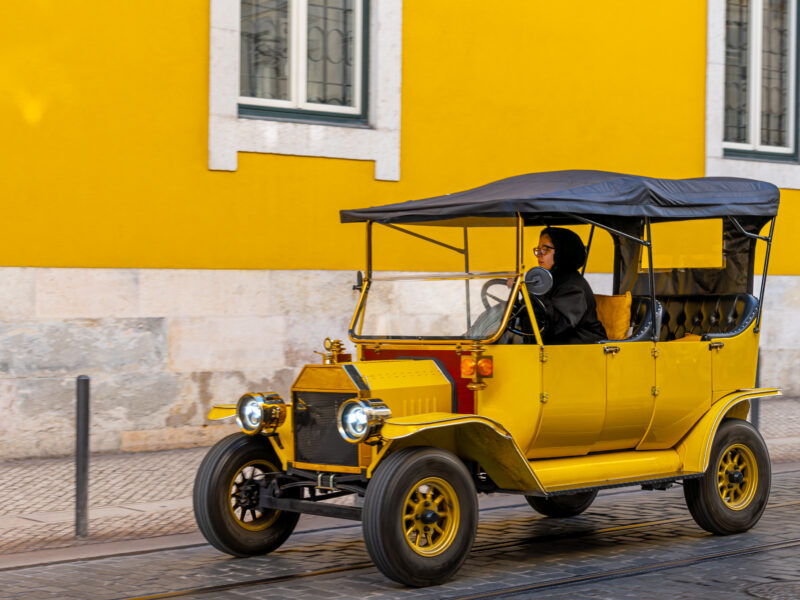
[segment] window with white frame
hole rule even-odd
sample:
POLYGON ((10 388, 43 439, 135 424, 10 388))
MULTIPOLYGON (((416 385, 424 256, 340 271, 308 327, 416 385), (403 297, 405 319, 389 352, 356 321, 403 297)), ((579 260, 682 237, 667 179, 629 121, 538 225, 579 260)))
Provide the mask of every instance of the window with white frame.
POLYGON ((403 0, 210 0, 208 165, 211 170, 237 170, 239 152, 260 153, 373 161, 376 180, 397 181, 400 176, 400 149, 403 0))
POLYGON ((311 116, 363 120, 366 113, 366 30, 365 25, 367 4, 366 0, 241 0, 240 25, 240 67, 239 114, 245 116, 273 115, 289 117, 291 113, 304 118, 311 116))
POLYGON ((725 13, 724 101, 723 148, 726 156, 734 156, 797 160, 796 129, 797 111, 796 101, 797 13, 796 0, 726 0, 725 13))

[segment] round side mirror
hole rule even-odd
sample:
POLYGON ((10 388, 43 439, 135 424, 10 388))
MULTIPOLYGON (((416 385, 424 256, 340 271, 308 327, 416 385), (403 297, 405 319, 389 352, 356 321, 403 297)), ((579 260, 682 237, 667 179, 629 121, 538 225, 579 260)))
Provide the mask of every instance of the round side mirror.
POLYGON ((542 267, 534 267, 527 272, 525 276, 525 282, 528 287, 528 291, 536 295, 542 295, 548 292, 553 287, 553 278, 551 272, 542 267))

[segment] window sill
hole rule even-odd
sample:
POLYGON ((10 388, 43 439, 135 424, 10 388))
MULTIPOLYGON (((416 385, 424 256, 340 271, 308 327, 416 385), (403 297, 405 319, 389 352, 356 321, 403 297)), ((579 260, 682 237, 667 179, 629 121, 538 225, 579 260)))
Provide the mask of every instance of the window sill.
POLYGON ((746 178, 765 181, 784 189, 800 189, 800 165, 796 161, 792 162, 768 160, 762 157, 758 158, 754 157, 730 156, 715 157, 706 156, 706 176, 721 176, 746 178))
POLYGON ((365 115, 352 115, 307 111, 273 109, 244 104, 238 104, 238 117, 246 119, 259 119, 308 124, 343 126, 347 127, 370 128, 365 115))
POLYGON ((788 154, 784 153, 764 152, 750 150, 726 149, 723 149, 723 158, 728 159, 757 161, 762 162, 790 163, 798 164, 798 155, 797 151, 788 154))

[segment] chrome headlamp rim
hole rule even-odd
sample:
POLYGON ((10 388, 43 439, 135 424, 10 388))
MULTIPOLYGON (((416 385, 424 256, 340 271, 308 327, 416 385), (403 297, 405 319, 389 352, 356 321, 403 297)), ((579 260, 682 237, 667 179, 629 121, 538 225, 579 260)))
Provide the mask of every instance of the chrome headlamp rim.
POLYGON ((244 395, 238 400, 236 411, 236 422, 243 432, 249 435, 256 435, 265 428, 270 428, 274 429, 280 426, 286 419, 287 408, 285 402, 279 395, 272 393, 249 393, 244 395), (258 411, 258 417, 254 421, 252 413, 248 415, 246 411, 256 411, 256 406, 258 411), (257 420, 257 424, 252 423, 257 420))
POLYGON ((385 403, 378 399, 363 399, 353 398, 344 402, 339 408, 337 415, 337 428, 342 438, 351 443, 356 444, 367 440, 377 435, 385 419, 391 418, 391 411, 385 403), (355 431, 350 423, 345 422, 344 417, 356 410, 363 412, 363 432, 355 431))

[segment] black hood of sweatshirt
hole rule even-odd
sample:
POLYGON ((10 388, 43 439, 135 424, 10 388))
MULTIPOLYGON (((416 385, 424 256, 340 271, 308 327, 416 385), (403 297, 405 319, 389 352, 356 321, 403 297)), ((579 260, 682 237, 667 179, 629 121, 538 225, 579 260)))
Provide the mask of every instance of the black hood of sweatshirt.
POLYGON ((575 233, 568 229, 553 227, 547 227, 541 233, 542 235, 547 234, 552 241, 555 249, 553 272, 554 276, 557 274, 565 274, 580 269, 585 262, 587 257, 585 247, 580 237, 575 233))

